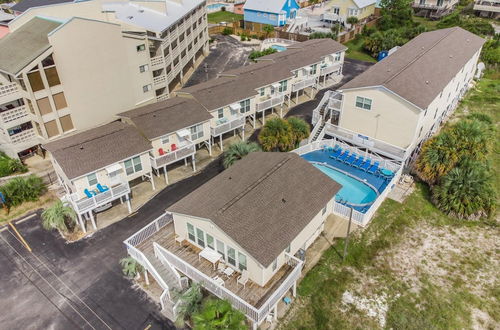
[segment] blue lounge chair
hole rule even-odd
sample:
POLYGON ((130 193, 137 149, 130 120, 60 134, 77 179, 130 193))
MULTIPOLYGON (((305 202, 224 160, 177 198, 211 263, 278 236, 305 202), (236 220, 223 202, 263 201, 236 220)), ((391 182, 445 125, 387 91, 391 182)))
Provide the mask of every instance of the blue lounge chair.
POLYGON ((102 193, 109 190, 109 187, 105 186, 107 185, 102 186, 99 182, 96 186, 99 191, 100 192, 102 193))
POLYGON ((355 162, 357 158, 357 154, 354 153, 350 155, 344 162, 347 164, 351 165, 355 162))
POLYGON ((325 152, 327 151, 328 146, 327 145, 323 145, 322 147, 322 151, 325 152))
POLYGON ((342 147, 341 149, 340 147, 336 149, 330 157, 331 158, 336 159, 342 152, 342 147))
POLYGON ((348 157, 350 153, 348 149, 347 151, 346 151, 337 158, 337 160, 342 161, 342 162, 348 157))
POLYGON ((364 170, 362 171, 366 171, 370 168, 371 164, 371 160, 369 159, 367 159, 365 163, 361 165, 360 169, 364 170))
POLYGON ((364 163, 364 158, 363 156, 359 156, 359 157, 352 165, 353 167, 358 168, 364 163))
POLYGON ((97 194, 93 191, 90 191, 86 188, 84 191, 85 195, 89 198, 91 198, 97 194))
POLYGON ((380 162, 379 164, 379 162, 375 162, 367 171, 368 173, 373 174, 378 170, 380 162))

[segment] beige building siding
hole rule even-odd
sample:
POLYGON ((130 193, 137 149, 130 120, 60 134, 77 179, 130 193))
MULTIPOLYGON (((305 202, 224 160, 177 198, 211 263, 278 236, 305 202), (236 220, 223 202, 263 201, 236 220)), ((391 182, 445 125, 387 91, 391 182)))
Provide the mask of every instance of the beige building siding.
POLYGON ((382 87, 352 89, 343 91, 344 98, 342 110, 339 122, 340 127, 353 131, 371 138, 380 140, 402 148, 406 148, 412 144, 414 140, 421 110, 415 106, 409 103, 382 87), (366 110, 356 107, 356 96, 372 99, 372 105, 371 110, 366 110))

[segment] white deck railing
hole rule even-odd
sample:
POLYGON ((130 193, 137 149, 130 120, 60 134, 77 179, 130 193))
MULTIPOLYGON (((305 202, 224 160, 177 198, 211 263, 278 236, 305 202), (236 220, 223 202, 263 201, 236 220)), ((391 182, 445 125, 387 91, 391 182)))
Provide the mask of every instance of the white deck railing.
POLYGON ((6 97, 15 93, 19 91, 20 90, 18 84, 16 83, 9 83, 11 84, 0 85, 0 100, 4 97, 6 97))
POLYGON ((32 128, 30 129, 24 130, 20 132, 10 136, 10 139, 13 144, 23 143, 33 139, 36 138, 36 134, 34 128, 32 128))
POLYGON ((245 124, 245 118, 246 117, 242 116, 235 119, 211 128, 211 135, 215 137, 225 133, 244 126, 245 124))
POLYGON ((29 114, 26 104, 21 106, 17 107, 14 108, 0 113, 0 123, 2 123, 6 124, 14 121, 21 118, 27 117, 29 114))
POLYGON ((77 199, 77 194, 70 195, 68 199, 72 205, 75 211, 79 214, 83 214, 115 200, 126 195, 131 192, 128 183, 120 183, 106 191, 98 194, 90 198, 77 199))
POLYGON ((164 65, 164 58, 161 54, 160 56, 152 57, 151 60, 151 64, 152 68, 161 67, 165 66, 164 65))
POLYGON ((189 144, 182 147, 172 152, 166 153, 165 155, 159 156, 154 157, 150 156, 151 162, 153 168, 157 169, 170 164, 194 155, 196 152, 196 148, 194 144, 189 144))
POLYGON ((273 107, 282 104, 284 101, 284 95, 282 94, 280 95, 274 96, 268 99, 257 103, 256 108, 257 111, 261 111, 272 108, 273 107))
POLYGON ((308 87, 313 86, 316 84, 316 77, 312 77, 305 79, 293 84, 292 85, 291 90, 292 92, 296 92, 303 89, 308 87))
POLYGON ((332 72, 339 71, 340 73, 341 64, 337 62, 323 68, 320 68, 320 74, 321 76, 332 73, 332 72))

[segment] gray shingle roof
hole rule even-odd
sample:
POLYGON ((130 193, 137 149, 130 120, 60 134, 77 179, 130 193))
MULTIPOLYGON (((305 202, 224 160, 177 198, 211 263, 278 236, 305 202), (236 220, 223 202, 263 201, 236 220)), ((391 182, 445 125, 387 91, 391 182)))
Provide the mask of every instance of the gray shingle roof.
POLYGON ((8 34, 0 40, 0 70, 11 74, 15 75, 50 47, 47 34, 62 24, 60 22, 56 22, 41 18, 35 17, 15 31, 8 34))
POLYGON ((278 255, 284 251, 291 242, 337 193, 341 186, 299 156, 293 153, 272 153, 256 152, 250 154, 173 205, 168 210, 176 213, 209 219, 260 263, 265 267, 269 266, 278 255))
POLYGON ((151 144, 131 125, 119 121, 115 121, 92 129, 45 144, 43 148, 51 152, 52 155, 69 179, 73 179, 147 151, 151 149, 151 144))
POLYGON ((188 98, 174 97, 164 101, 148 105, 119 114, 117 115, 130 119, 134 124, 147 138, 151 140, 176 131, 185 128, 210 120, 213 117, 208 113, 206 109, 195 100, 188 98))
POLYGON ((20 12, 23 12, 33 7, 38 7, 57 4, 61 3, 72 2, 74 1, 72 0, 24 0, 11 7, 12 10, 20 12))
POLYGON ((218 78, 180 90, 179 95, 186 94, 190 94, 210 111, 253 96, 257 94, 257 88, 288 78, 292 76, 292 71, 310 64, 321 61, 324 56, 345 50, 345 46, 331 39, 316 39, 300 43, 294 44, 286 51, 265 56, 259 59, 260 62, 222 73, 218 78))
POLYGON ((482 46, 485 40, 459 27, 454 27, 420 34, 388 57, 372 66, 363 73, 345 84, 340 89, 346 89, 375 86, 383 86, 412 103, 423 109, 427 107, 471 58, 482 46))

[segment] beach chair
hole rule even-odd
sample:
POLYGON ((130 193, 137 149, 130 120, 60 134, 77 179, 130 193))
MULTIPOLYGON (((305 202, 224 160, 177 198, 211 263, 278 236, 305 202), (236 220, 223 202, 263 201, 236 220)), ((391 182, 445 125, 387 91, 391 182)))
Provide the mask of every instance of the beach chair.
POLYGON ((364 163, 364 158, 363 156, 359 156, 359 157, 352 165, 353 167, 358 168, 364 163))
POLYGON ((97 194, 93 191, 89 191, 87 188, 85 189, 84 190, 85 195, 89 198, 91 198, 97 194))
POLYGON ((246 283, 247 283, 249 279, 249 275, 247 270, 243 270, 241 275, 237 278, 237 284, 241 284, 245 289, 246 283))
POLYGON ((337 160, 342 161, 342 162, 348 157, 350 153, 348 149, 347 151, 346 151, 337 158, 337 160))
POLYGON ((99 191, 100 192, 102 193, 108 191, 109 189, 110 188, 104 185, 103 187, 99 182, 96 186, 99 191))
POLYGON ((366 171, 370 168, 371 164, 371 160, 369 159, 367 159, 366 162, 361 165, 360 168, 361 169, 364 171, 366 171))
POLYGON ((357 158, 357 154, 354 153, 348 157, 344 162, 345 163, 349 165, 351 165, 355 162, 357 158))
POLYGON ((367 171, 368 173, 373 174, 378 170, 380 164, 379 162, 375 162, 367 171))
POLYGON ((335 159, 342 153, 342 148, 339 147, 335 150, 334 150, 333 154, 329 157, 335 159))

